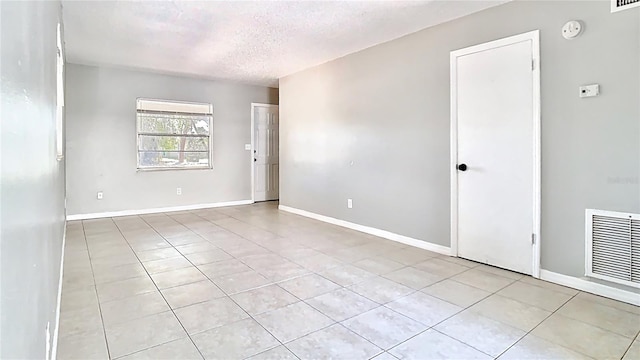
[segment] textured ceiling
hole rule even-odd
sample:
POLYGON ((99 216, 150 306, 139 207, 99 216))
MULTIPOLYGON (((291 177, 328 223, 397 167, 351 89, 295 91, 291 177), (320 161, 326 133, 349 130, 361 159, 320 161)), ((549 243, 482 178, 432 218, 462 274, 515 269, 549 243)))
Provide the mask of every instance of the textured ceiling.
POLYGON ((484 1, 480 0, 469 1, 448 0, 444 1, 213 1, 155 1, 145 2, 123 1, 63 1, 66 55, 68 62, 92 65, 102 65, 219 79, 225 79, 261 85, 277 86, 279 78, 304 69, 386 41, 502 3, 509 0, 484 1))

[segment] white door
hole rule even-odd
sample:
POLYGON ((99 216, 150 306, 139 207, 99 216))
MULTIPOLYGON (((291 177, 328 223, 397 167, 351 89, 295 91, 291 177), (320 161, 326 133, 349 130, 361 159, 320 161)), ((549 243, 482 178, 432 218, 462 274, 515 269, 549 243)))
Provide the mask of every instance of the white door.
POLYGON ((277 200, 279 197, 279 127, 278 105, 270 105, 252 104, 253 117, 253 138, 254 148, 253 152, 254 170, 254 201, 260 201, 277 200))
POLYGON ((537 257, 536 248, 532 236, 537 233, 538 151, 537 137, 539 122, 538 104, 539 94, 539 74, 534 66, 538 51, 538 31, 452 52, 452 165, 455 169, 452 174, 452 199, 457 199, 457 205, 452 201, 453 221, 452 236, 457 236, 457 254, 461 257, 527 274, 533 274, 537 257))

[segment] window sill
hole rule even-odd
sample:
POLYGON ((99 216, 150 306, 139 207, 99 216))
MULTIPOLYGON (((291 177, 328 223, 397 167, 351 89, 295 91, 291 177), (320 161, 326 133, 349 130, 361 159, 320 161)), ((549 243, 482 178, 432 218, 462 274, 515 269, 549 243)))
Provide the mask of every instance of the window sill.
POLYGON ((178 171, 199 170, 213 170, 213 166, 209 166, 211 167, 153 167, 137 168, 136 172, 145 172, 166 171, 178 171))

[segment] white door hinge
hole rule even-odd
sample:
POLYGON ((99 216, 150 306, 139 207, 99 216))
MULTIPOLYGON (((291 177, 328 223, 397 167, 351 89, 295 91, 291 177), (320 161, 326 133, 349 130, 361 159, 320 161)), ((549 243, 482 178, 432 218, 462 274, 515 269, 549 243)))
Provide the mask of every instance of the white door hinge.
POLYGON ((531 62, 531 69, 532 71, 535 70, 535 59, 532 59, 531 62))
POLYGON ((532 233, 531 236, 531 244, 534 245, 535 243, 535 234, 532 233))

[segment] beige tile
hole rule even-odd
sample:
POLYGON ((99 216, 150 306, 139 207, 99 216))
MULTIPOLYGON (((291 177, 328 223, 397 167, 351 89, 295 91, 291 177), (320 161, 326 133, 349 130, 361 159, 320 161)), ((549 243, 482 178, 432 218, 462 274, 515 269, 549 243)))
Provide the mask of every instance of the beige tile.
POLYGON ((228 260, 232 259, 231 255, 227 254, 227 253, 220 249, 216 249, 211 251, 194 253, 185 255, 188 260, 195 265, 202 265, 220 261, 224 260, 228 260))
POLYGON ((320 295, 334 290, 341 287, 337 284, 316 274, 312 274, 310 275, 304 276, 279 283, 280 286, 292 294, 301 299, 306 299, 320 295))
POLYGON ((100 302, 104 302, 123 298, 139 294, 156 291, 157 289, 153 282, 147 275, 143 277, 140 277, 97 285, 98 298, 100 302))
POLYGON ((175 257, 173 258, 165 259, 143 262, 142 264, 146 269, 149 274, 153 274, 190 267, 193 265, 184 257, 175 257))
POLYGON ((297 360, 299 359, 284 346, 279 346, 274 348, 253 356, 246 360, 297 360))
POLYGON ((165 289, 186 284, 207 280, 207 279, 197 268, 192 266, 192 267, 174 270, 153 274, 151 276, 153 280, 159 289, 165 289))
POLYGON ((425 250, 414 248, 416 247, 410 247, 408 248, 394 251, 384 254, 384 258, 398 262, 405 265, 413 265, 428 259, 436 257, 440 257, 441 255, 436 253, 425 250))
POLYGON ((68 289, 63 287, 62 291, 61 304, 61 311, 78 310, 87 307, 96 307, 98 304, 98 300, 95 286, 85 286, 87 287, 72 288, 68 289))
POLYGON ((159 236, 155 239, 141 240, 130 240, 128 241, 132 249, 136 252, 159 249, 168 248, 172 245, 166 241, 159 236))
POLYGON ((371 359, 374 360, 396 360, 397 358, 389 353, 388 352, 384 352, 371 359))
POLYGON ((265 254, 269 254, 270 252, 269 250, 249 242, 244 246, 238 247, 236 246, 223 248, 225 251, 234 257, 239 258, 252 255, 265 254))
POLYGON ((637 338, 629 348, 622 359, 623 360, 640 360, 640 339, 637 338))
POLYGON ((448 261, 446 261, 441 258, 431 258, 413 265, 413 267, 426 271, 432 274, 438 275, 444 277, 450 277, 460 273, 468 270, 469 268, 465 266, 461 265, 448 261))
POLYGON ((524 336, 525 332, 510 326, 468 311, 465 311, 448 319, 434 327, 434 329, 494 357, 496 357, 506 350, 524 336))
POLYGON ((556 310, 571 298, 573 296, 563 293, 554 291, 547 288, 537 286, 518 281, 499 291, 497 294, 509 298, 547 310, 552 312, 556 310))
POLYGON ((444 279, 442 276, 436 275, 411 267, 406 267, 383 275, 381 276, 411 288, 418 290, 444 279))
POLYGON ((504 323, 525 331, 529 331, 539 324, 549 316, 551 312, 511 299, 496 295, 492 295, 469 308, 469 310, 478 314, 504 323))
POLYGON ((368 359, 382 352, 381 349, 355 334, 339 324, 335 324, 325 329, 313 333, 287 344, 287 347, 297 356, 302 359, 368 359))
POLYGON ((381 306, 347 320, 341 323, 346 327, 357 334, 383 349, 388 349, 427 329, 427 326, 406 317, 385 307, 381 306))
POLYGON ((170 248, 158 249, 142 251, 137 252, 137 255, 141 262, 145 262, 155 260, 165 259, 182 256, 177 250, 172 247, 170 248))
POLYGON ((293 249, 285 249, 278 251, 278 254, 290 260, 301 259, 318 255, 321 255, 322 253, 316 250, 308 248, 295 248, 293 249))
POLYGON ((369 253, 361 251, 357 248, 349 247, 351 248, 343 248, 337 249, 327 252, 327 256, 328 255, 346 263, 352 263, 368 258, 372 257, 373 255, 369 253))
POLYGON ((325 294, 306 300, 307 303, 331 318, 336 321, 342 321, 346 319, 363 313, 380 305, 350 290, 342 288, 325 294))
POLYGON ((277 285, 269 285, 267 286, 252 290, 237 294, 232 296, 233 300, 251 315, 257 315, 261 313, 277 309, 299 301, 299 299, 284 290, 277 285))
POLYGON ((355 262, 353 265, 375 274, 379 275, 388 273, 392 271, 397 270, 406 266, 401 263, 380 257, 374 257, 372 258, 366 259, 355 262))
POLYGON ((156 291, 125 298, 102 303, 101 308, 103 321, 106 326, 128 321, 159 313, 170 310, 169 307, 160 293, 156 291))
POLYGON ((206 301, 226 296, 220 289, 209 280, 205 280, 197 282, 165 289, 161 291, 166 300, 173 309, 179 308, 197 303, 206 301))
POLYGON ((541 287, 558 292, 573 296, 579 293, 578 290, 563 286, 552 283, 547 281, 541 280, 529 276, 525 276, 518 281, 522 282, 526 282, 525 283, 541 287))
POLYGON ((478 270, 475 268, 459 274, 451 278, 456 281, 472 286, 491 292, 495 292, 507 286, 515 281, 515 280, 478 270))
POLYGON ((385 305, 385 306, 410 318, 420 322, 428 326, 432 326, 450 317, 460 311, 462 308, 431 296, 425 294, 421 292, 417 292, 413 294, 396 300, 385 305))
POLYGON ((172 360, 176 359, 185 360, 199 360, 203 359, 196 347, 189 338, 185 338, 176 340, 166 343, 120 358, 122 360, 172 360))
POLYGON ((77 333, 86 332, 92 332, 103 328, 99 306, 97 305, 61 312, 60 317, 60 327, 59 329, 61 336, 65 336, 77 333))
POLYGON ((412 359, 416 360, 437 359, 447 359, 458 360, 462 359, 469 360, 475 359, 482 360, 488 360, 493 358, 461 342, 447 336, 434 330, 430 329, 388 351, 396 357, 400 359, 412 359))
POLYGON ((216 277, 234 274, 253 270, 240 261, 236 259, 232 259, 230 260, 226 260, 204 265, 199 265, 198 267, 205 275, 211 279, 216 277))
POLYGON ((339 260, 323 254, 313 256, 300 259, 293 259, 295 263, 296 263, 312 271, 316 272, 320 272, 325 271, 334 267, 341 266, 345 264, 339 260))
POLYGON ((590 360, 591 358, 561 346, 542 339, 532 335, 527 335, 498 358, 501 360, 528 360, 545 359, 590 360))
POLYGON ((621 358, 632 340, 625 337, 582 322, 565 317, 559 314, 554 314, 548 319, 533 330, 530 334, 597 359, 617 359, 621 358))
POLYGON ((171 311, 162 313, 153 315, 139 319, 106 327, 107 340, 111 357, 116 358, 171 341, 186 337, 187 335, 178 321, 171 311))
POLYGON ((192 336, 193 341, 206 359, 243 359, 280 345, 278 341, 252 319, 246 319, 241 321, 230 324, 203 332, 192 336))
POLYGON ((468 307, 492 294, 490 292, 448 279, 442 281, 420 290, 425 293, 464 308, 468 307))
POLYGON ((186 234, 188 235, 183 235, 181 236, 168 238, 167 240, 171 245, 176 246, 204 242, 208 241, 201 237, 201 236, 194 234, 186 234))
POLYGON ((271 283, 272 282, 254 270, 217 277, 212 279, 212 281, 228 294, 233 294, 263 286, 271 283))
POLYGON ((558 314, 593 325, 618 334, 634 339, 640 330, 640 315, 633 314, 619 309, 603 305, 595 302, 583 300, 579 298, 573 298, 557 311, 558 314))
POLYGON ((266 267, 260 268, 258 272, 265 277, 270 280, 276 282, 284 281, 290 279, 305 275, 310 273, 310 270, 307 269, 292 262, 284 261, 284 262, 266 267))
POLYGON ((344 265, 346 266, 337 267, 324 271, 320 275, 342 286, 349 286, 366 280, 377 275, 363 269, 350 265, 344 265))
POLYGON ((470 268, 472 268, 476 267, 481 264, 479 263, 465 259, 453 256, 441 256, 440 259, 470 268))
POLYGON ((577 299, 582 300, 594 302, 603 305, 615 308, 621 310, 633 313, 633 314, 640 315, 640 306, 637 306, 626 303, 603 297, 584 292, 580 292, 576 297, 577 299))
POLYGON ((259 270, 259 269, 283 263, 288 261, 286 259, 276 254, 272 253, 264 253, 266 254, 251 255, 240 258, 243 262, 254 269, 259 270))
POLYGON ((94 286, 95 284, 92 272, 90 268, 77 271, 68 271, 65 269, 63 280, 63 288, 69 289, 74 288, 83 288, 89 286, 94 286))
POLYGON ((186 255, 203 252, 208 252, 217 250, 218 248, 214 245, 208 242, 197 242, 199 243, 194 243, 183 245, 176 246, 176 250, 178 250, 182 255, 186 255))
POLYGON ((335 322, 315 309, 303 302, 298 302, 279 309, 275 310, 256 316, 255 319, 280 341, 284 343, 300 337, 328 326, 335 322))
POLYGON ((104 283, 122 280, 133 278, 146 276, 147 274, 143 266, 139 262, 134 264, 129 264, 112 267, 94 267, 94 277, 96 284, 104 283))
POLYGON ((475 269, 486 272, 496 275, 512 279, 517 280, 521 279, 525 277, 523 274, 511 271, 494 266, 483 264, 479 264, 475 269))
POLYGON ((383 304, 397 299, 413 293, 415 290, 382 277, 376 277, 354 285, 349 288, 349 289, 378 303, 383 304))
POLYGON ((77 359, 88 360, 105 360, 109 359, 108 351, 106 345, 105 337, 103 329, 100 327, 99 329, 92 331, 73 334, 68 336, 60 337, 58 341, 57 358, 61 360, 73 360, 77 359))
POLYGON ((230 299, 225 297, 195 304, 174 310, 176 315, 189 334, 193 334, 224 325, 244 319, 250 316, 230 299))
POLYGON ((95 262, 103 258, 108 258, 111 260, 115 259, 118 257, 129 257, 135 254, 126 241, 122 240, 122 241, 107 244, 106 243, 91 245, 90 244, 88 248, 91 259, 95 262))

